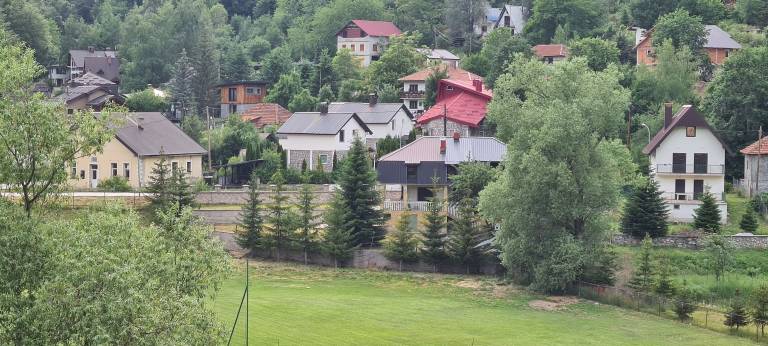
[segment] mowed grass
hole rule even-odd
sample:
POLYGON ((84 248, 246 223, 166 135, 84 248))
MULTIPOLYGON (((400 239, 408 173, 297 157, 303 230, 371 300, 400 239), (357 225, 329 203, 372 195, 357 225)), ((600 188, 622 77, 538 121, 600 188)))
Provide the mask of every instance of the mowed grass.
MULTIPOLYGON (((528 345, 750 345, 751 340, 726 335, 646 314, 586 301, 566 306, 556 311, 539 310, 529 307, 529 301, 543 298, 509 285, 503 285, 493 278, 444 275, 374 272, 349 269, 341 270, 264 262, 251 262, 250 293, 249 342, 255 345, 528 345)), ((242 265, 224 285, 212 303, 217 314, 229 330, 232 326, 244 288, 244 269, 242 265)), ((245 343, 245 317, 243 309, 232 343, 239 346, 245 343)))

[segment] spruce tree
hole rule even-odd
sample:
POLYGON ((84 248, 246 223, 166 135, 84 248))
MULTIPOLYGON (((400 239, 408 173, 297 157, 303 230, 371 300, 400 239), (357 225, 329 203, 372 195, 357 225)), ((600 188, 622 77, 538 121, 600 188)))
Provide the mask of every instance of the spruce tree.
POLYGON ((356 137, 344 160, 340 173, 339 182, 344 200, 349 211, 348 221, 351 226, 354 237, 354 245, 374 247, 379 243, 385 233, 384 226, 385 216, 379 207, 382 199, 376 188, 376 174, 371 165, 366 147, 360 138, 356 137))
POLYGON ((197 102, 194 85, 197 74, 187 53, 186 49, 182 49, 181 53, 172 70, 172 75, 169 84, 170 97, 172 101, 176 103, 183 119, 188 115, 195 116, 197 109, 197 102))
POLYGON ((652 238, 666 236, 668 227, 667 220, 669 211, 660 191, 658 183, 651 177, 634 187, 632 194, 625 206, 621 223, 623 232, 634 237, 639 237, 649 233, 652 238))
POLYGON ((399 271, 402 271, 403 262, 409 262, 417 259, 417 253, 416 249, 418 244, 414 231, 411 226, 410 221, 412 214, 408 212, 403 212, 400 216, 396 225, 396 229, 388 234, 384 241, 384 255, 388 258, 399 263, 399 271))
POLYGON ((324 220, 326 227, 321 246, 324 253, 331 257, 334 262, 334 267, 338 268, 340 261, 342 263, 352 257, 353 250, 355 249, 354 241, 353 228, 349 221, 349 210, 342 194, 338 191, 334 196, 324 216, 324 220))
POLYGON ((160 209, 168 207, 172 200, 171 190, 172 180, 172 173, 164 155, 161 149, 161 155, 159 160, 155 163, 151 173, 150 181, 146 189, 150 196, 148 197, 152 206, 156 209, 160 209))
POLYGON ((728 326, 729 328, 734 329, 738 332, 739 327, 746 326, 749 322, 749 317, 746 310, 744 301, 740 295, 737 288, 735 297, 732 300, 729 310, 725 315, 724 325, 728 326))
POLYGON ((240 226, 242 227, 237 236, 237 241, 240 246, 251 251, 258 249, 262 244, 262 237, 263 219, 261 213, 261 203, 257 189, 258 176, 252 173, 249 184, 248 198, 245 205, 240 214, 240 226))
POLYGON ((681 321, 686 321, 690 319, 692 313, 696 311, 697 308, 696 303, 699 297, 697 292, 690 288, 684 285, 682 289, 677 293, 673 306, 673 310, 681 321))
POLYGON ((715 200, 710 191, 705 191, 701 197, 701 205, 694 211, 694 226, 696 229, 711 233, 718 233, 720 230, 720 212, 715 200))
POLYGON ((649 292, 653 286, 653 278, 654 276, 652 262, 652 242, 649 234, 647 232, 643 240, 641 249, 636 267, 633 273, 633 276, 628 283, 628 286, 638 291, 649 292))
POLYGON ((768 325, 768 284, 763 284, 752 293, 750 304, 750 317, 755 324, 760 328, 761 336, 764 336, 764 330, 767 323, 768 325))
POLYGON ((172 202, 178 204, 182 210, 185 207, 195 207, 195 198, 191 186, 188 181, 185 172, 181 169, 176 168, 173 172, 170 187, 170 191, 172 202))
POLYGON ((271 197, 271 202, 266 208, 267 213, 264 228, 266 232, 264 233, 265 246, 271 250, 275 250, 277 260, 281 261, 281 251, 286 248, 290 241, 290 236, 296 222, 295 216, 288 205, 288 196, 284 194, 284 186, 285 180, 282 171, 278 171, 271 177, 270 181, 274 186, 271 197))
POLYGON ((757 220, 752 209, 753 208, 747 208, 745 212, 742 217, 740 224, 740 229, 746 232, 753 233, 757 232, 758 225, 757 220))
POLYGON ((445 249, 446 237, 444 229, 446 225, 446 216, 442 214, 443 203, 439 197, 437 189, 433 187, 433 196, 430 200, 430 203, 423 224, 424 228, 422 232, 422 241, 419 253, 424 262, 433 265, 433 271, 437 272, 437 266, 446 259, 446 251, 445 249))
POLYGON ((475 226, 475 212, 469 200, 466 200, 460 204, 457 218, 452 221, 447 243, 446 248, 450 257, 459 264, 466 266, 466 271, 469 275, 471 266, 476 264, 480 261, 481 254, 477 246, 480 242, 480 238, 475 226))
POLYGON ((299 248, 303 251, 304 263, 308 264, 309 253, 315 250, 317 246, 317 226, 314 202, 315 197, 311 186, 305 181, 309 178, 304 177, 305 183, 300 188, 298 197, 299 201, 298 229, 295 237, 295 241, 299 248))
POLYGON ((654 288, 655 293, 665 297, 672 297, 675 293, 675 287, 671 279, 671 270, 669 260, 665 255, 664 257, 660 258, 658 262, 657 277, 654 288))

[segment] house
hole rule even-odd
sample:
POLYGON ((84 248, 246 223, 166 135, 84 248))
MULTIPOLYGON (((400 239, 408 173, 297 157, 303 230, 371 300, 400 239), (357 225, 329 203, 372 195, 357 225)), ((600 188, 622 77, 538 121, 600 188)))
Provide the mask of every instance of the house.
POLYGON ((417 48, 416 50, 426 56, 428 62, 435 63, 441 63, 446 65, 452 68, 458 68, 459 66, 460 58, 449 51, 444 49, 417 48))
POLYGON ((491 100, 493 95, 491 91, 484 88, 482 80, 477 79, 470 82, 450 79, 443 79, 438 82, 438 88, 436 100, 436 104, 425 112, 418 118, 417 123, 422 129, 422 133, 431 136, 448 136, 457 131, 462 137, 479 136, 485 136, 490 133, 484 123, 488 104, 491 100))
POLYGON ((375 147, 375 142, 388 136, 395 138, 406 138, 413 129, 413 114, 401 103, 379 103, 377 95, 373 94, 369 96, 369 103, 347 102, 334 102, 329 105, 329 113, 355 113, 372 132, 367 138, 367 144, 372 147, 375 147))
POLYGON ((350 148, 355 137, 364 141, 373 132, 356 113, 332 113, 328 111, 327 105, 321 105, 319 112, 296 112, 278 129, 277 134, 281 145, 287 154, 287 166, 291 168, 300 169, 303 161, 307 163, 307 167, 317 167, 319 161, 325 171, 331 171, 333 167, 334 155, 338 159, 342 158, 350 148))
POLYGON ((268 83, 261 81, 232 81, 222 83, 217 85, 218 91, 220 95, 220 117, 226 117, 232 114, 242 114, 259 103, 262 103, 268 88, 268 83))
POLYGON ((48 66, 48 78, 52 86, 56 87, 60 87, 64 85, 68 78, 67 66, 57 65, 59 64, 56 64, 48 66))
POLYGON ((521 6, 505 5, 501 10, 500 14, 494 26, 495 28, 504 27, 509 27, 514 35, 518 35, 522 33, 527 22, 528 12, 527 8, 521 6))
MULTIPOLYGON (((707 33, 706 42, 704 47, 711 63, 715 65, 722 65, 733 51, 741 49, 741 45, 731 38, 730 34, 715 25, 705 25, 705 29, 707 33)), ((636 36, 640 40, 634 48, 638 65, 655 65, 656 61, 655 50, 653 46, 653 29, 646 31, 639 29, 636 36)))
POLYGON ((482 19, 478 22, 474 24, 474 31, 475 35, 480 37, 484 37, 494 29, 502 12, 501 8, 488 7, 485 9, 485 13, 482 19))
POLYGON ((100 86, 112 94, 118 94, 118 85, 115 83, 107 79, 97 75, 91 72, 86 72, 86 73, 69 81, 68 85, 73 87, 82 86, 100 86))
POLYGON ((146 187, 152 177, 152 168, 164 155, 171 169, 182 169, 190 180, 202 179, 202 157, 207 151, 159 112, 140 113, 115 114, 115 137, 104 145, 102 152, 86 157, 77 158, 74 165, 69 167, 69 183, 74 187, 82 189, 89 188, 96 188, 101 181, 117 176, 125 177, 132 188, 139 189, 146 187))
POLYGON ((252 123, 258 130, 270 126, 278 127, 286 122, 291 117, 292 113, 278 104, 274 103, 259 103, 253 105, 241 114, 241 120, 252 123))
POLYGON ((110 49, 102 50, 97 50, 91 46, 86 50, 69 50, 69 63, 68 67, 69 71, 69 79, 77 78, 87 72, 91 72, 115 83, 119 84, 120 79, 119 74, 120 68, 120 64, 116 51, 110 49))
POLYGON ((690 105, 684 105, 676 115, 672 116, 672 104, 668 102, 665 106, 664 126, 653 138, 643 150, 644 154, 649 155, 651 172, 659 185, 670 211, 670 221, 689 222, 693 220, 694 211, 699 207, 701 195, 708 190, 715 198, 720 209, 722 222, 727 220, 727 207, 725 200, 724 165, 727 146, 713 129, 709 125, 703 116, 690 105))
POLYGON ((743 190, 747 197, 752 197, 763 193, 768 192, 768 139, 765 137, 742 149, 740 152, 744 155, 744 176, 742 184, 743 190))
POLYGON ((394 199, 410 203, 412 209, 421 209, 416 202, 427 202, 433 195, 432 189, 435 185, 447 194, 450 181, 450 176, 457 173, 457 165, 464 162, 474 161, 485 162, 494 166, 498 165, 504 158, 506 154, 506 145, 494 137, 462 137, 457 133, 450 137, 438 136, 423 136, 397 150, 381 157, 377 163, 376 168, 379 182, 386 185, 386 191, 401 191, 394 196, 388 193, 390 200, 394 199))
POLYGON ((121 95, 112 93, 109 89, 104 86, 94 85, 82 85, 84 86, 65 87, 64 92, 52 98, 52 102, 59 102, 64 103, 68 114, 72 114, 75 110, 90 109, 96 111, 100 111, 107 103, 112 102, 116 104, 123 104, 125 100, 121 95))
POLYGON ((568 56, 568 51, 566 46, 561 44, 541 44, 533 47, 533 52, 540 60, 545 62, 551 64, 558 61, 565 60, 568 56))
POLYGON ((337 50, 342 49, 348 49, 352 54, 360 60, 363 67, 369 66, 372 61, 378 60, 383 50, 388 44, 390 36, 401 35, 400 29, 391 22, 387 21, 379 21, 359 20, 351 20, 342 29, 337 32, 337 50))
MULTIPOLYGON (((404 104, 411 112, 415 114, 423 112, 425 108, 424 104, 426 88, 426 79, 442 66, 433 66, 414 73, 410 75, 400 78, 399 81, 403 83, 403 89, 400 93, 400 97, 404 104)), ((477 75, 459 68, 449 68, 446 69, 447 79, 463 81, 471 83, 474 80, 483 80, 483 78, 477 75)))

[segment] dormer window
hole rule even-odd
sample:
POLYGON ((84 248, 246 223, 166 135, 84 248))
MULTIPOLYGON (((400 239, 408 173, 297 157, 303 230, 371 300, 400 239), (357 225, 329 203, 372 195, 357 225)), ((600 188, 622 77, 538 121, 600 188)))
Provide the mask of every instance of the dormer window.
POLYGON ((690 126, 686 128, 686 136, 689 137, 696 137, 696 127, 694 126, 690 126))

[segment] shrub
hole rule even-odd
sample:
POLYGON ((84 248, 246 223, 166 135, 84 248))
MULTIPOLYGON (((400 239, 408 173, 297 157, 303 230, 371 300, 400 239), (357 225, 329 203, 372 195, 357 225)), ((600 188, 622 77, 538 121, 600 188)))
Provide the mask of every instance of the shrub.
POLYGON ((712 194, 708 190, 702 195, 701 200, 702 204, 694 211, 694 227, 699 230, 712 233, 719 233, 720 229, 720 211, 712 194))
POLYGON ((128 192, 132 191, 132 189, 128 182, 126 178, 119 176, 114 176, 107 179, 103 180, 99 183, 97 187, 100 191, 115 192, 128 192))
POLYGON ((730 328, 738 330, 740 326, 746 326, 749 322, 749 318, 747 312, 745 308, 744 300, 740 297, 737 290, 737 295, 733 298, 729 311, 725 315, 724 325, 728 326, 730 328))
POLYGON ((758 227, 757 220, 754 213, 751 209, 747 208, 747 209, 743 215, 740 224, 740 229, 746 232, 752 233, 756 232, 758 227))
POLYGON ((142 91, 132 94, 125 100, 125 105, 131 112, 153 112, 166 111, 168 108, 168 103, 164 98, 154 95, 154 92, 150 88, 142 91))

